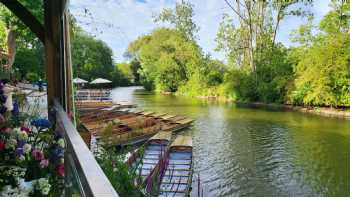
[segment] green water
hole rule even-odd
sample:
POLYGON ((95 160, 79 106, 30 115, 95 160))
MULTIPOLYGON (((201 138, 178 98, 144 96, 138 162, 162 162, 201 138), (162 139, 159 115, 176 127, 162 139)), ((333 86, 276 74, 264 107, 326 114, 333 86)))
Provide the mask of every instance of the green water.
POLYGON ((350 196, 350 121, 340 119, 323 117, 295 112, 285 112, 239 107, 234 104, 227 104, 173 96, 154 95, 136 88, 118 88, 113 90, 113 99, 121 101, 128 100, 136 104, 141 108, 159 112, 183 115, 196 119, 192 128, 181 133, 192 136, 194 148, 194 163, 195 175, 193 181, 193 187, 192 196, 197 196, 197 175, 200 174, 201 187, 204 192, 204 196, 340 196, 350 196))

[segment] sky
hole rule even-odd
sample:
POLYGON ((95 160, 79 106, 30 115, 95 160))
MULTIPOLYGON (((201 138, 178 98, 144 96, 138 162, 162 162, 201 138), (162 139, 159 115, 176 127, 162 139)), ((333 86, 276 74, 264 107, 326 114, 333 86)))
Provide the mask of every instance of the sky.
MULTIPOLYGON (((91 35, 106 42, 113 49, 113 59, 117 62, 125 61, 123 54, 126 50, 129 43, 133 41, 140 36, 150 33, 155 28, 165 24, 155 24, 152 18, 155 14, 159 14, 163 8, 175 8, 176 0, 71 0, 69 10, 75 17, 82 28, 91 35)), ((214 51, 216 46, 215 39, 218 28, 224 13, 234 16, 231 9, 227 5, 224 0, 189 0, 194 6, 194 21, 200 28, 197 37, 197 41, 206 53, 210 53, 212 57, 221 60, 225 60, 224 53, 214 51)), ((300 25, 306 22, 306 19, 294 17, 287 17, 281 24, 277 36, 277 40, 283 43, 287 46, 294 44, 289 41, 289 34, 300 25)), ((330 9, 329 4, 330 0, 315 0, 313 8, 308 9, 315 15, 315 23, 318 24, 321 19, 330 9)))

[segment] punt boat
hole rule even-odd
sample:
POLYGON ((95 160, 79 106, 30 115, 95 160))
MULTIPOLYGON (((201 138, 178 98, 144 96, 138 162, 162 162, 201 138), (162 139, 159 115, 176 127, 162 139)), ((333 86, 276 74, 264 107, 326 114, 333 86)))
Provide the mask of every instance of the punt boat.
POLYGON ((164 155, 167 149, 171 139, 172 134, 173 133, 169 132, 160 131, 155 135, 148 140, 143 146, 144 147, 139 149, 131 155, 127 162, 130 168, 134 170, 135 170, 138 175, 140 175, 141 179, 141 184, 143 183, 150 174, 159 161, 164 155))
POLYGON ((170 146, 168 151, 165 156, 166 165, 160 173, 161 180, 159 186, 159 196, 162 197, 169 196, 184 197, 188 197, 190 193, 191 189, 193 169, 192 170, 193 163, 192 161, 193 157, 192 142, 192 138, 188 136, 178 136, 175 140, 170 146))

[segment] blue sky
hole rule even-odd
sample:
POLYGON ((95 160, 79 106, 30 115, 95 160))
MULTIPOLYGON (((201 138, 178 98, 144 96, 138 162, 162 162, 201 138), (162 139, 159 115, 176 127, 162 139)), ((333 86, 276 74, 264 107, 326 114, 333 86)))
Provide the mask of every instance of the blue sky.
MULTIPOLYGON (((163 24, 153 24, 152 15, 159 13, 164 8, 174 8, 176 0, 70 0, 70 10, 84 30, 104 41, 113 49, 113 57, 116 62, 124 61, 123 55, 129 43, 138 37, 149 33, 155 28, 163 24), (85 9, 88 9, 87 13, 85 9)), ((189 0, 194 6, 195 15, 194 20, 200 28, 198 35, 198 42, 205 52, 210 54, 215 58, 222 60, 225 58, 222 53, 213 51, 216 45, 215 40, 217 30, 223 14, 228 13, 234 15, 224 0, 189 0)), ((282 23, 279 29, 277 40, 289 46, 290 44, 289 37, 289 33, 307 20, 294 17, 288 17, 282 23)), ((314 14, 316 24, 329 10, 329 4, 330 0, 316 0, 311 10, 314 14)))

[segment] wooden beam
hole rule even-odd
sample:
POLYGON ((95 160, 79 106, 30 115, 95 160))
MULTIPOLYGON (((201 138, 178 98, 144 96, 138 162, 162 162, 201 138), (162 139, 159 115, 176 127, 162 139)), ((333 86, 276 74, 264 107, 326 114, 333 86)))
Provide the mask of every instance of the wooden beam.
POLYGON ((2 3, 14 14, 34 33, 35 33, 38 38, 44 43, 45 43, 45 30, 43 25, 39 22, 35 16, 33 16, 31 12, 26 9, 23 5, 16 0, 0 0, 1 4, 2 3))

